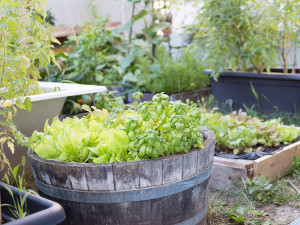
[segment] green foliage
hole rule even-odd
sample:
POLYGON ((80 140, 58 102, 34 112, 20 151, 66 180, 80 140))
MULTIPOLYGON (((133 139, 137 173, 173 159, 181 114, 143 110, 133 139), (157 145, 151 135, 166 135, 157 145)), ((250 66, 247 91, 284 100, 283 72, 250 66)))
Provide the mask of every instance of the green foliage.
POLYGON ((110 31, 106 29, 106 25, 109 19, 95 16, 94 21, 89 21, 82 27, 83 31, 78 37, 69 36, 68 49, 69 47, 68 64, 69 62, 68 69, 65 73, 64 79, 67 79, 81 83, 92 84, 111 85, 121 80, 122 76, 118 71, 116 67, 117 62, 120 60, 118 53, 122 52, 117 43, 121 41, 118 36, 114 35, 110 31), (78 43, 74 46, 74 42, 78 43))
POLYGON ((188 48, 183 49, 180 57, 173 59, 164 47, 157 47, 154 61, 152 64, 150 59, 144 58, 138 59, 141 71, 140 73, 136 74, 137 85, 142 88, 153 93, 161 92, 163 91, 169 94, 172 93, 181 92, 199 89, 204 86, 209 84, 209 77, 204 74, 204 70, 203 66, 200 62, 200 56, 198 52, 188 48))
POLYGON ((22 158, 22 164, 18 165, 13 168, 12 169, 10 165, 8 165, 8 169, 6 173, 5 174, 5 179, 7 184, 10 184, 16 186, 19 190, 19 196, 17 197, 14 196, 9 186, 4 185, 4 186, 9 193, 13 201, 13 205, 7 204, 1 204, 1 207, 8 207, 13 217, 8 219, 11 221, 21 218, 22 218, 28 215, 27 202, 26 200, 29 193, 38 194, 32 190, 25 190, 27 189, 23 186, 25 183, 24 175, 25 173, 25 164, 26 160, 24 155, 22 158), (23 195, 22 196, 22 191, 28 191, 23 195), (21 165, 22 169, 22 172, 19 171, 21 165))
POLYGON ((49 24, 45 22, 46 13, 44 9, 46 1, 40 1, 36 0, 28 1, 4 0, 0 2, 0 83, 1 98, 0 96, 0 117, 5 118, 0 120, 0 145, 1 147, 0 160, 5 163, 9 163, 4 153, 4 145, 5 141, 14 154, 14 141, 12 136, 16 135, 16 128, 13 122, 13 117, 16 113, 18 108, 31 111, 31 104, 29 98, 24 96, 32 94, 41 93, 37 81, 39 77, 38 67, 46 67, 50 61, 56 62, 54 58, 54 54, 50 48, 52 46, 51 42, 58 42, 55 38, 51 37, 51 28, 49 24))
MULTIPOLYGON (((110 31, 106 30, 106 26, 108 19, 97 16, 97 11, 94 3, 90 5, 91 13, 94 17, 94 21, 90 21, 83 25, 83 33, 77 37, 69 37, 68 50, 67 54, 62 53, 57 55, 57 59, 60 63, 63 70, 61 73, 54 65, 49 65, 49 74, 43 71, 43 79, 55 81, 60 81, 65 79, 83 83, 107 85, 115 85, 132 83, 136 84, 140 75, 144 68, 140 61, 147 62, 147 67, 153 63, 153 59, 156 53, 156 47, 164 41, 168 41, 169 37, 165 38, 157 35, 158 30, 168 29, 170 25, 166 15, 157 17, 162 14, 152 7, 154 0, 147 1, 128 1, 132 6, 132 10, 131 21, 110 31), (141 33, 134 33, 133 28, 134 24, 139 20, 144 20, 144 28, 141 33), (146 16, 151 14, 152 18, 150 24, 146 16), (129 30, 129 37, 122 35, 129 30)), ((167 6, 166 3, 164 8, 165 10, 167 6)))
POLYGON ((300 204, 300 196, 291 184, 292 181, 296 187, 299 186, 300 178, 295 176, 294 179, 287 177, 282 178, 272 183, 272 184, 264 178, 257 177, 253 182, 249 179, 250 187, 246 182, 233 183, 230 189, 221 191, 212 189, 209 198, 209 208, 207 216, 207 223, 210 224, 257 224, 267 225, 274 224, 289 224, 297 214, 300 204), (278 218, 277 214, 283 210, 288 210, 290 214, 288 217, 278 218), (249 191, 253 187, 255 190, 250 196, 249 191), (272 186, 269 191, 267 186, 271 184, 272 186), (264 195, 259 197, 262 201, 257 198, 257 195, 264 195), (243 220, 243 222, 237 222, 243 220), (263 202, 262 200, 267 200, 263 202))
POLYGON ((299 14, 300 8, 300 2, 297 0, 288 0, 290 1, 282 0, 275 0, 272 4, 274 12, 272 16, 277 23, 277 32, 279 51, 279 59, 284 73, 288 73, 288 68, 292 67, 292 73, 295 73, 295 69, 297 66, 297 58, 296 49, 299 44, 300 36, 300 19, 297 15, 299 14))
POLYGON ((294 161, 290 169, 290 172, 289 173, 294 176, 300 176, 300 157, 294 157, 294 161))
POLYGON ((110 114, 114 114, 115 115, 121 113, 122 113, 126 110, 126 106, 122 98, 123 97, 115 97, 115 92, 103 92, 95 94, 95 98, 96 106, 97 108, 102 110, 104 108, 109 111, 110 114))
POLYGON ((213 131, 216 136, 216 141, 217 149, 226 149, 228 148, 233 150, 234 154, 237 154, 241 152, 249 153, 259 146, 279 146, 280 142, 285 144, 290 143, 297 139, 300 135, 300 131, 293 125, 289 126, 285 126, 281 123, 280 119, 274 119, 266 121, 263 121, 255 117, 248 116, 246 113, 240 110, 238 113, 234 112, 230 114, 225 116, 220 113, 214 112, 206 112, 204 116, 205 120, 205 126, 209 129, 213 131))
POLYGON ((233 195, 233 189, 225 192, 221 192, 211 191, 213 192, 210 196, 209 208, 207 216, 207 224, 244 224, 263 225, 267 225, 274 224, 266 218, 267 214, 264 210, 255 208, 255 203, 249 200, 247 196, 239 190, 235 190, 233 195))
POLYGON ((270 224, 268 223, 263 223, 263 219, 262 218, 267 214, 262 210, 257 210, 253 209, 249 210, 249 208, 239 204, 233 204, 233 206, 232 207, 227 209, 226 211, 226 215, 239 224, 270 224), (251 219, 248 219, 248 218, 250 214, 251 219))
POLYGON ((136 82, 136 75, 142 72, 142 67, 141 69, 137 61, 141 58, 152 61, 151 60, 155 54, 155 47, 165 40, 157 37, 157 30, 169 27, 169 23, 161 22, 158 24, 154 23, 154 19, 149 25, 145 16, 149 14, 155 16, 155 11, 151 6, 154 2, 146 0, 139 4, 142 8, 136 7, 136 4, 142 1, 129 1, 133 8, 132 12, 131 21, 110 31, 105 28, 108 22, 108 18, 99 17, 95 8, 95 3, 89 4, 90 11, 94 18, 94 21, 89 21, 82 26, 83 31, 78 37, 70 36, 67 44, 68 50, 68 54, 60 54, 57 56, 62 65, 63 70, 63 74, 56 68, 49 64, 50 75, 43 71, 43 79, 55 81, 60 81, 65 79, 75 81, 79 83, 109 85, 117 85, 122 81, 126 83, 136 82), (146 25, 141 34, 136 34, 137 37, 134 37, 132 28, 137 21, 143 19, 146 25), (124 37, 123 33, 129 30, 129 37, 124 37))
POLYGON ((64 119, 62 122, 57 119, 52 122, 51 128, 48 124, 48 120, 45 125, 44 133, 35 132, 32 136, 36 139, 37 145, 35 149, 36 152, 40 157, 55 160, 75 162, 84 162, 90 159, 92 151, 89 149, 98 145, 100 141, 100 131, 103 126, 100 120, 94 120, 83 119, 81 120, 76 117, 74 119, 68 118, 64 119), (64 135, 68 133, 68 136, 64 135))
POLYGON ((93 112, 86 104, 83 108, 91 113, 82 119, 74 118, 67 118, 62 121, 55 119, 50 127, 46 121, 44 133, 35 131, 29 140, 31 147, 40 157, 48 159, 70 162, 91 162, 98 163, 119 162, 148 159, 183 152, 187 152, 192 148, 202 148, 203 137, 200 132, 201 110, 194 105, 190 105, 179 102, 168 102, 168 95, 158 94, 153 97, 153 102, 145 102, 138 105, 138 112, 126 111, 115 116, 109 115, 106 109, 101 110, 94 108, 93 112))
POLYGON ((245 181, 245 186, 247 193, 252 200, 262 203, 267 204, 273 203, 273 204, 289 206, 299 207, 300 194, 296 193, 293 187, 288 187, 291 183, 290 179, 285 180, 285 179, 274 181, 276 182, 270 183, 269 180, 264 176, 260 176, 252 179, 248 178, 245 181))
POLYGON ((247 189, 249 195, 255 200, 262 201, 260 202, 265 202, 269 201, 274 197, 274 193, 276 190, 275 188, 264 175, 259 177, 253 178, 252 180, 249 178, 246 179, 245 182, 247 189))
POLYGON ((83 112, 81 104, 78 103, 79 100, 78 98, 78 101, 72 100, 75 98, 73 97, 69 98, 67 98, 63 106, 61 113, 63 116, 64 114, 71 115, 81 113, 83 112))
POLYGON ((218 0, 207 0, 199 13, 195 39, 196 44, 200 41, 205 47, 207 55, 205 59, 213 70, 213 76, 217 76, 221 72, 229 68, 233 71, 244 71, 257 72, 262 73, 265 69, 269 72, 271 67, 276 65, 276 62, 281 58, 282 65, 286 71, 288 53, 290 53, 293 65, 295 61, 296 51, 292 52, 293 46, 296 46, 299 39, 299 17, 297 20, 300 5, 298 0, 287 1, 283 0, 268 1, 252 0, 248 1, 244 0, 230 0, 226 1, 218 0), (276 48, 279 48, 279 53, 276 48))
POLYGON ((55 25, 55 19, 51 11, 49 10, 46 11, 47 14, 45 20, 46 22, 53 26, 55 25))
MULTIPOLYGON (((299 128, 300 124, 300 112, 295 111, 294 113, 284 112, 277 110, 274 107, 274 112, 269 114, 264 114, 257 110, 256 106, 259 105, 259 101, 258 104, 255 104, 250 107, 245 107, 245 112, 249 115, 253 117, 257 117, 262 120, 266 121, 267 120, 271 120, 276 118, 280 119, 281 122, 286 125, 294 125, 299 128)), ((204 107, 211 110, 220 112, 223 114, 229 114, 235 110, 234 108, 232 99, 225 100, 227 101, 225 102, 219 103, 215 100, 213 95, 210 95, 207 101, 202 100, 197 102, 200 107, 204 107)))

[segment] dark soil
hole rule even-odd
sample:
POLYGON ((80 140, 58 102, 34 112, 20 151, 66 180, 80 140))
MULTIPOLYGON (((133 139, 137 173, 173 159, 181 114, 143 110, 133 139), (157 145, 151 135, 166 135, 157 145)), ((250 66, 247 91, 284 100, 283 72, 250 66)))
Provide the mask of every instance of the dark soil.
MULTIPOLYGON (((273 152, 282 150, 285 146, 290 145, 288 144, 283 144, 283 143, 278 146, 266 146, 258 145, 251 148, 253 148, 253 152, 260 152, 273 153, 273 152)), ((222 154, 234 154, 233 151, 233 149, 226 148, 219 148, 217 145, 215 151, 222 154)), ((242 151, 237 154, 238 156, 246 153, 242 152, 242 151)))

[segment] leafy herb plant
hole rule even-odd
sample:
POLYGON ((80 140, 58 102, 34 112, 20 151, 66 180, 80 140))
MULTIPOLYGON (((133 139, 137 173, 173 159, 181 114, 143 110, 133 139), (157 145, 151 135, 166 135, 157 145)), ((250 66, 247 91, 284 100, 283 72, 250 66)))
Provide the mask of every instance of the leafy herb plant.
POLYGON ((95 94, 95 97, 96 107, 101 110, 104 108, 109 111, 110 114, 117 114, 122 113, 126 110, 126 106, 121 96, 117 97, 115 96, 115 92, 111 91, 113 92, 103 92, 95 94))
POLYGON ((29 140, 33 149, 40 157, 52 160, 56 160, 70 162, 84 162, 105 163, 120 162, 156 158, 162 156, 183 152, 187 152, 192 148, 202 148, 203 137, 200 131, 199 121, 201 120, 201 110, 194 105, 189 105, 178 102, 169 102, 166 94, 158 94, 153 97, 153 102, 145 102, 138 105, 138 111, 126 111, 115 116, 110 116, 106 109, 101 110, 94 108, 94 112, 87 106, 83 107, 91 113, 86 117, 81 119, 75 118, 68 118, 62 121, 54 120, 51 126, 45 123, 44 133, 35 131, 33 135, 29 140))
POLYGON ((290 170, 290 174, 293 176, 300 176, 300 157, 295 157, 294 160, 293 164, 291 166, 290 170))

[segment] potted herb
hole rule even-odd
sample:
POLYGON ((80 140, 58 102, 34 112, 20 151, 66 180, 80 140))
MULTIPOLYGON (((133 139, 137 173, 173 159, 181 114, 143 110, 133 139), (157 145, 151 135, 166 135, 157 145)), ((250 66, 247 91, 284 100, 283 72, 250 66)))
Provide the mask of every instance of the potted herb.
POLYGON ((106 110, 101 111, 97 109, 91 111, 87 106, 83 106, 90 111, 89 115, 83 118, 67 118, 62 121, 54 120, 51 126, 46 123, 44 133, 37 132, 28 140, 33 150, 29 150, 29 154, 36 184, 41 194, 62 204, 66 210, 67 218, 65 223, 70 224, 116 224, 120 223, 129 224, 139 224, 143 223, 158 224, 171 224, 194 221, 191 223, 204 224, 208 201, 208 183, 212 168, 212 163, 214 151, 214 136, 210 131, 200 128, 201 112, 199 108, 179 102, 169 102, 167 95, 159 94, 153 97, 153 102, 144 102, 139 105, 137 112, 129 111, 111 117, 106 110))
POLYGON ((237 110, 244 105, 250 107, 258 102, 259 110, 263 113, 270 113, 276 110, 291 112, 298 112, 300 108, 300 78, 299 71, 296 67, 296 53, 298 45, 299 35, 299 19, 297 16, 300 9, 299 1, 293 0, 287 2, 279 0, 271 1, 260 1, 256 0, 246 1, 233 1, 209 0, 205 2, 203 7, 199 14, 200 21, 198 27, 198 31, 195 37, 197 41, 201 40, 201 44, 205 44, 205 49, 206 55, 205 59, 212 70, 207 72, 215 79, 211 79, 212 85, 213 93, 218 101, 224 102, 228 99, 232 99, 237 110), (276 67, 279 64, 281 68, 272 69, 272 67, 276 67))

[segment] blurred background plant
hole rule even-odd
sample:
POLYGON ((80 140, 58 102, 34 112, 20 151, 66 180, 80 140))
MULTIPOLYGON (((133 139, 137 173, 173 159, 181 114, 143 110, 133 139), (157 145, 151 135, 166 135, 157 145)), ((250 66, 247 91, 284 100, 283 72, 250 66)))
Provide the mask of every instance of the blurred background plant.
POLYGON ((254 0, 249 1, 237 0, 222 1, 220 0, 206 0, 202 8, 199 12, 196 22, 189 28, 194 34, 194 45, 204 45, 206 54, 205 60, 213 71, 214 78, 221 72, 226 70, 256 72, 260 73, 265 71, 270 72, 270 68, 278 65, 282 66, 283 72, 287 72, 287 67, 292 67, 295 73, 296 53, 296 48, 300 37, 298 12, 299 12, 300 2, 297 0, 285 1, 287 0, 262 1, 254 0))
POLYGON ((141 90, 150 92, 154 93, 163 92, 170 94, 171 93, 183 92, 198 89, 209 84, 209 77, 204 74, 204 67, 200 61, 201 59, 201 55, 199 51, 188 48, 181 48, 181 54, 178 58, 174 58, 167 52, 165 47, 157 47, 156 51, 156 55, 152 64, 149 59, 143 58, 138 59, 141 70, 140 69, 140 73, 136 74, 136 85, 141 88, 141 90))
POLYGON ((0 29, 0 63, 1 67, 0 84, 1 97, 0 98, 0 117, 4 119, 0 119, 0 146, 1 152, 0 156, 1 166, 1 170, 4 169, 4 165, 9 163, 4 153, 4 143, 14 154, 14 144, 15 140, 13 136, 20 142, 22 135, 16 135, 17 130, 13 120, 14 116, 20 108, 29 111, 31 110, 31 104, 30 100, 27 96, 31 94, 36 94, 41 92, 38 86, 37 80, 39 77, 39 67, 46 67, 51 61, 58 66, 55 60, 54 54, 51 48, 53 43, 59 42, 52 36, 52 30, 50 24, 45 21, 46 14, 45 7, 46 2, 37 0, 29 1, 5 0, 0 2, 0 18, 1 22, 0 29))

